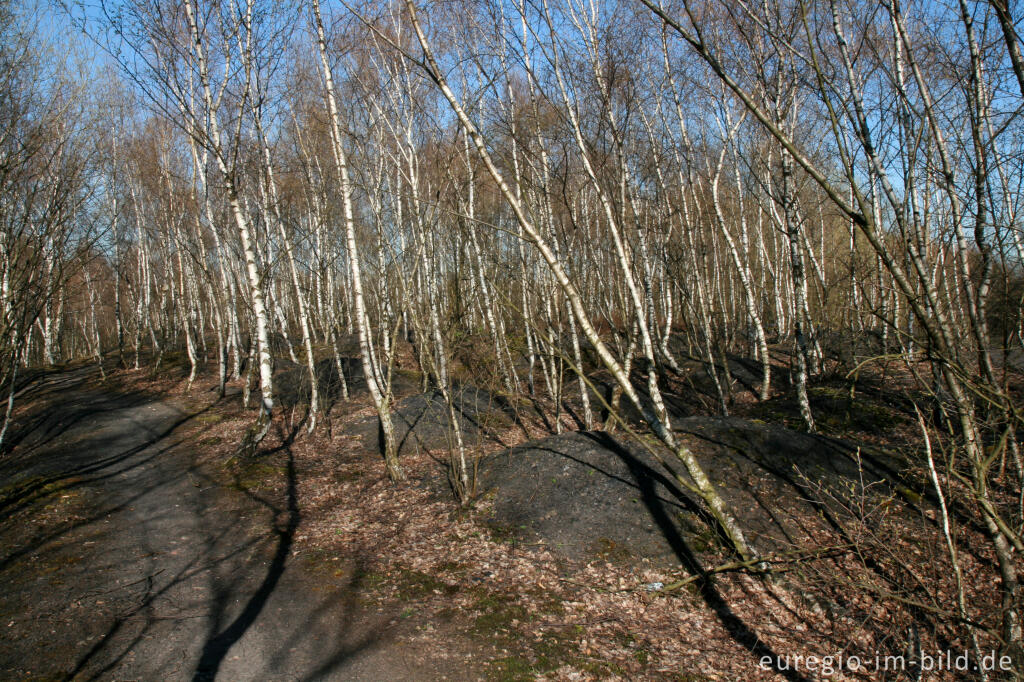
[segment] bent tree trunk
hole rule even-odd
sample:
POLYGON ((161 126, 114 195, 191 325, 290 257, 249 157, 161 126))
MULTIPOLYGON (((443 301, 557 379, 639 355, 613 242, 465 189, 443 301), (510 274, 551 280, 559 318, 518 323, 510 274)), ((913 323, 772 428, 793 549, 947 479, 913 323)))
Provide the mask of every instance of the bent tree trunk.
POLYGON ((755 556, 742 530, 692 452, 682 444, 678 444, 671 433, 649 407, 642 403, 636 390, 618 362, 601 339, 584 308, 580 295, 557 260, 552 250, 530 220, 489 153, 482 137, 453 93, 435 59, 418 19, 416 8, 411 0, 405 0, 412 24, 424 55, 423 66, 428 76, 438 87, 451 107, 519 224, 541 254, 570 304, 584 334, 625 395, 641 413, 660 441, 673 450, 685 467, 694 484, 675 474, 677 481, 697 494, 705 503, 720 529, 730 541, 735 551, 746 561, 755 556))

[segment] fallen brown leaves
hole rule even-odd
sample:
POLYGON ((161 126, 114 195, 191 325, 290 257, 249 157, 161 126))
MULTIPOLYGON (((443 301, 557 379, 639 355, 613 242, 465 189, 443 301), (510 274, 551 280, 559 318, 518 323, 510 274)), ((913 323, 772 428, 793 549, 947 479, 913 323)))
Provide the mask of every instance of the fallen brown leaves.
MULTIPOLYGON (((787 679, 781 672, 760 667, 761 657, 814 656, 899 651, 901 642, 879 640, 877 623, 905 617, 905 605, 857 587, 865 577, 864 565, 849 555, 812 561, 775 582, 739 573, 726 573, 671 593, 644 587, 687 577, 686 571, 664 571, 643 560, 626 563, 597 559, 576 565, 558 557, 551 549, 487 527, 488 502, 481 498, 472 509, 459 509, 449 497, 437 494, 445 453, 418 452, 402 459, 411 482, 395 487, 388 482, 375 447, 346 431, 346 426, 373 414, 366 404, 352 403, 334 410, 331 439, 322 428, 308 436, 292 414, 283 414, 262 447, 265 452, 289 453, 294 462, 302 522, 293 543, 292 556, 328 578, 347 577, 366 598, 400 608, 402 616, 417 619, 417 636, 443 652, 454 633, 479 650, 481 668, 502 679, 627 679, 762 680, 787 679), (826 595, 842 608, 822 607, 826 595), (822 576, 844 577, 823 587, 822 576)), ((232 447, 251 419, 233 399, 211 408, 202 430, 205 459, 226 461, 235 481, 282 494, 284 483, 279 469, 266 471, 262 479, 243 476, 244 466, 231 460, 232 447)), ((821 530, 822 524, 806 518, 807 540, 827 547, 838 539, 821 530)), ((873 672, 836 671, 829 679, 875 679, 873 672)), ((507 445, 522 441, 536 425, 502 435, 507 445)), ((146 384, 146 390, 183 391, 182 383, 173 388, 146 384)), ((202 387, 193 387, 193 395, 207 395, 202 387)), ((818 675, 801 670, 805 680, 818 675)))

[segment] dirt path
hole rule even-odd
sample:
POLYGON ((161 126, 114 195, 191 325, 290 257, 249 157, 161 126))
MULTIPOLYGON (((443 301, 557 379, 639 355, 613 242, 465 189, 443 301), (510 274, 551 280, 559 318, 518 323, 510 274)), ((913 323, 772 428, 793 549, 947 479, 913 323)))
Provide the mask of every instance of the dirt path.
POLYGON ((86 369, 47 377, 32 388, 30 398, 49 405, 21 434, 21 441, 0 466, 0 679, 303 680, 469 679, 479 676, 433 649, 424 640, 406 636, 417 626, 361 599, 360 572, 349 564, 331 581, 313 578, 293 555, 292 542, 301 521, 301 501, 296 498, 295 471, 287 452, 276 453, 287 492, 282 496, 232 490, 196 463, 204 413, 148 395, 111 391, 97 382, 92 370, 86 369))

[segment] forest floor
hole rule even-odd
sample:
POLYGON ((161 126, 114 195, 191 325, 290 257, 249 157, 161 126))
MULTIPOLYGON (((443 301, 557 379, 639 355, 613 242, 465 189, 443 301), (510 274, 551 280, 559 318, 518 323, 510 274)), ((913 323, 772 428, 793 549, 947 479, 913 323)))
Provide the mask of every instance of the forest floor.
MULTIPOLYGON (((376 442, 375 416, 363 393, 346 402, 332 398, 329 424, 307 434, 304 405, 284 403, 257 455, 241 460, 235 450, 253 415, 242 408, 237 384, 219 401, 208 378, 187 389, 180 364, 167 363, 161 372, 117 370, 102 381, 94 366, 57 371, 37 377, 19 396, 13 447, 0 463, 0 679, 432 680, 609 679, 720 680, 901 679, 872 670, 779 669, 779 658, 902 652, 905 641, 884 639, 899 614, 862 579, 864 574, 821 528, 822 506, 799 507, 807 487, 779 488, 786 472, 771 477, 722 452, 788 449, 829 462, 850 457, 854 449, 762 424, 757 412, 748 422, 684 421, 684 437, 718 444, 701 456, 715 477, 744 492, 730 501, 749 524, 771 536, 777 517, 789 519, 783 534, 796 547, 821 551, 803 558, 799 580, 766 580, 738 571, 694 581, 695 574, 731 560, 713 533, 679 525, 691 516, 674 485, 628 449, 582 433, 553 436, 547 419, 474 392, 460 401, 472 457, 480 461, 481 493, 471 506, 458 507, 447 490, 438 413, 408 380, 396 407, 407 483, 392 485, 386 478, 376 442), (507 465, 522 447, 534 477, 507 465), (663 585, 689 578, 687 586, 669 591, 663 585), (838 574, 850 582, 820 585, 838 574)), ((846 407, 841 426, 877 436, 884 425, 906 428, 893 409, 868 411, 860 424, 846 407)), ((941 551, 910 547, 918 566, 927 567, 941 551)), ((887 510, 897 494, 880 497, 887 510)))
POLYGON ((128 375, 100 382, 95 366, 47 376, 33 384, 22 398, 31 426, 3 465, 2 519, 0 529, 0 679, 232 680, 313 679, 466 679, 476 676, 491 651, 434 619, 409 619, 400 604, 376 598, 381 578, 358 552, 344 552, 313 569, 306 557, 303 512, 305 487, 285 433, 274 450, 263 454, 248 478, 231 476, 209 452, 224 416, 206 395, 167 396, 128 375), (274 487, 264 488, 252 475, 273 478, 274 487))

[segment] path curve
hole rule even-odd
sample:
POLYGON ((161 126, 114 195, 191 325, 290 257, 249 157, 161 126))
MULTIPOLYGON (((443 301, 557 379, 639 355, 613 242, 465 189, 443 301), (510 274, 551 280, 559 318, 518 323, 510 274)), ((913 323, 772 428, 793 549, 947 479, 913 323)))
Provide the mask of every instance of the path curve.
POLYGON ((32 398, 50 404, 0 466, 0 679, 313 680, 468 679, 474 675, 442 666, 422 645, 403 643, 400 622, 359 602, 359 584, 316 580, 292 558, 292 539, 301 520, 294 469, 288 456, 282 455, 288 491, 285 502, 222 487, 196 464, 196 426, 205 415, 158 396, 114 392, 100 384, 89 368, 45 377, 30 389, 32 398))

